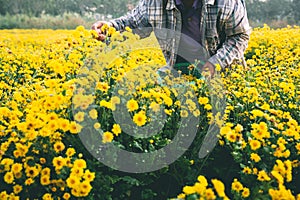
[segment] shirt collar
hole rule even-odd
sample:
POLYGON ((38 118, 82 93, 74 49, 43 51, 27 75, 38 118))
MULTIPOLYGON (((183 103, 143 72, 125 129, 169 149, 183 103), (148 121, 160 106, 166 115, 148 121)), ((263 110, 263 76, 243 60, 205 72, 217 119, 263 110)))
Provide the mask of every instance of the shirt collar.
MULTIPOLYGON (((174 2, 178 0, 167 0, 166 9, 167 10, 171 10, 176 8, 176 7, 175 3, 177 2, 174 2)), ((209 4, 210 5, 214 5, 214 4, 216 0, 202 0, 202 1, 205 5, 209 4)))
MULTIPOLYGON (((194 9, 201 8, 201 5, 200 0, 194 0, 194 2, 192 6, 194 9)), ((175 0, 175 4, 178 6, 183 6, 183 4, 182 0, 175 0)))

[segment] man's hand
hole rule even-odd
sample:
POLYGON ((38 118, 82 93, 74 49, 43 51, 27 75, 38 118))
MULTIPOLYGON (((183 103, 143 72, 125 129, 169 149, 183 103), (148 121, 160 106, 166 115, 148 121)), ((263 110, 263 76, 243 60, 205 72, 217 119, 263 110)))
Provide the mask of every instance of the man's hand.
POLYGON ((215 72, 215 66, 211 63, 207 61, 203 66, 202 69, 202 75, 206 77, 207 78, 212 78, 214 76, 215 72))
POLYGON ((108 22, 104 21, 98 21, 92 25, 92 30, 95 30, 97 32, 98 36, 98 38, 97 39, 101 41, 104 41, 105 37, 105 34, 102 32, 101 27, 105 24, 109 25, 107 26, 112 26, 112 24, 108 22))

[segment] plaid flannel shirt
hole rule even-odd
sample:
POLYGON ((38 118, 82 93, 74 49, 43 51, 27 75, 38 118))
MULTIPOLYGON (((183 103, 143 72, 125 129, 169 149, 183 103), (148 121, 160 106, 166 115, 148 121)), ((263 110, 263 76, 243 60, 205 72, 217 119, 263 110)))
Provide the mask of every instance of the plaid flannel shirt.
MULTIPOLYGON (((215 65, 218 64, 223 68, 230 65, 235 60, 244 60, 244 52, 247 47, 250 36, 251 27, 249 25, 244 0, 203 0, 202 8, 200 29, 206 31, 202 31, 202 44, 205 44, 205 47, 208 53, 208 61, 215 65)), ((181 13, 177 8, 174 0, 140 0, 138 5, 130 12, 124 16, 110 21, 117 30, 124 30, 126 26, 135 29, 146 27, 160 28, 169 29, 181 33, 181 13)), ((158 40, 161 40, 161 44, 166 46, 161 49, 166 49, 167 53, 164 53, 167 60, 172 67, 175 62, 176 54, 179 41, 179 37, 169 36, 165 34, 156 34, 158 40)))

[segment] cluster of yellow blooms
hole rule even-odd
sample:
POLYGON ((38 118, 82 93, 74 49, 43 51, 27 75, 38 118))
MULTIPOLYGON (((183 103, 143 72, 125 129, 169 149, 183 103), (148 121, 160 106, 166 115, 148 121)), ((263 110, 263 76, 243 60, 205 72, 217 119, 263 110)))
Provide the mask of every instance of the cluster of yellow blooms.
MULTIPOLYGON (((296 194, 292 191, 299 188, 299 178, 293 181, 293 175, 299 176, 300 161, 300 127, 299 123, 300 75, 300 27, 289 27, 277 30, 273 30, 267 26, 253 31, 249 45, 245 55, 247 59, 248 68, 246 69, 242 66, 233 66, 224 73, 223 81, 227 91, 227 105, 224 117, 227 121, 220 131, 219 140, 220 145, 226 145, 230 147, 234 158, 240 164, 243 183, 250 188, 244 187, 243 184, 236 179, 233 180, 231 190, 235 199, 246 198, 254 199, 258 198, 283 199, 300 199, 300 194, 296 194)), ((205 199, 218 199, 217 197, 209 198, 197 192, 199 197, 205 199)), ((184 193, 178 196, 179 199, 190 194, 183 189, 184 193)))
POLYGON ((88 196, 92 188, 91 183, 95 177, 95 172, 91 172, 87 167, 86 163, 81 154, 76 152, 76 146, 72 146, 66 139, 69 135, 78 134, 81 128, 79 124, 72 120, 69 116, 68 110, 71 105, 74 88, 74 78, 79 66, 84 65, 82 60, 86 52, 85 47, 93 44, 97 45, 95 40, 83 44, 83 37, 92 38, 90 32, 70 31, 36 30, 32 31, 26 30, 5 30, 1 32, 0 49, 1 70, 0 93, 0 172, 1 184, 0 199, 38 198, 51 199, 58 197, 62 199, 69 199, 73 197, 83 197, 88 196))
POLYGON ((207 179, 203 176, 202 175, 198 177, 198 182, 195 183, 194 186, 185 186, 183 189, 183 193, 179 195, 178 196, 179 199, 183 199, 187 196, 186 195, 196 194, 200 195, 202 199, 217 199, 215 198, 229 199, 226 195, 225 192, 225 188, 224 184, 220 181, 216 179, 212 179, 211 182, 213 186, 213 188, 209 188, 208 185, 207 179), (214 191, 214 189, 216 191, 216 195, 214 191))
MULTIPOLYGON (((87 164, 82 156, 68 139, 77 134, 91 122, 94 131, 103 130, 102 143, 118 142, 122 145, 131 145, 122 135, 122 126, 112 120, 112 112, 119 111, 122 104, 129 113, 133 123, 140 128, 153 122, 164 123, 155 115, 161 111, 169 117, 177 113, 180 119, 191 116, 206 118, 208 122, 213 119, 212 110, 204 81, 184 74, 178 79, 170 76, 165 78, 163 84, 159 84, 159 78, 156 72, 157 68, 166 65, 158 44, 151 39, 141 39, 128 29, 122 33, 104 26, 103 30, 110 36, 104 43, 96 40, 96 32, 85 30, 82 26, 72 31, 36 30, 1 30, 0 50, 0 68, 2 72, 0 82, 0 178, 5 182, 0 187, 0 199, 17 199, 21 196, 31 198, 32 192, 39 188, 39 195, 46 199, 69 199, 73 197, 88 197, 92 190, 92 183, 95 178, 95 173, 87 164), (185 90, 178 86, 187 83, 190 90, 185 90), (185 96, 184 102, 177 99, 181 96, 185 96)), ((300 40, 299 27, 275 30, 265 27, 252 33, 250 45, 246 53, 248 69, 236 65, 221 74, 226 92, 227 104, 224 117, 225 123, 221 129, 219 144, 230 146, 234 159, 241 164, 241 173, 245 180, 255 180, 251 182, 233 179, 231 190, 236 198, 252 198, 264 195, 274 199, 300 199, 287 187, 293 184, 293 171, 299 171, 300 139, 299 113, 300 61, 300 40)), ((194 195, 195 199, 229 199, 225 192, 225 185, 220 181, 213 178, 209 184, 204 176, 200 176, 194 186, 184 186, 182 194, 178 195, 178 199, 188 198, 194 195)), ((160 148, 160 141, 165 141, 164 145, 169 144, 172 137, 166 139, 164 134, 149 138, 149 142, 142 147, 160 148)))

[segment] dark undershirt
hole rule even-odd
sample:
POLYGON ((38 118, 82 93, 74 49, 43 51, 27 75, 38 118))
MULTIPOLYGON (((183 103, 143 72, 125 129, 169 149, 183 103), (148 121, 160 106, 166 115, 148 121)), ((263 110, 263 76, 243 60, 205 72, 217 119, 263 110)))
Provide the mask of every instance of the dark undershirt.
POLYGON ((176 7, 178 8, 181 13, 182 21, 182 26, 181 33, 182 33, 179 45, 177 58, 176 59, 176 63, 194 63, 196 58, 198 60, 203 57, 203 48, 201 44, 201 38, 200 21, 201 17, 202 1, 200 0, 195 0, 191 7, 190 8, 185 5, 183 0, 175 0, 176 7))

